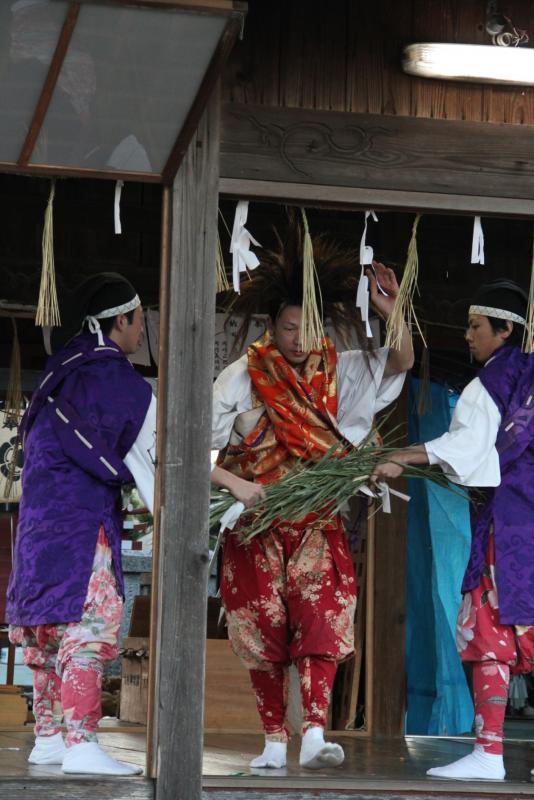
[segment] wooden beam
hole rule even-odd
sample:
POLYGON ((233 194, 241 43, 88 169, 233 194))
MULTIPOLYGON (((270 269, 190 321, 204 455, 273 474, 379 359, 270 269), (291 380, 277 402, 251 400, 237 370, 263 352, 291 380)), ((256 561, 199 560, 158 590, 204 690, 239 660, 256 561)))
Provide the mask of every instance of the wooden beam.
POLYGON ((54 91, 77 21, 80 9, 80 2, 73 2, 69 6, 58 40, 39 99, 37 103, 31 123, 18 160, 19 166, 26 166, 29 161, 38 137, 54 91))
POLYGON ((237 12, 228 21, 222 34, 200 86, 192 106, 188 114, 163 170, 163 182, 168 185, 173 181, 182 160, 196 129, 200 118, 205 108, 209 98, 240 32, 242 27, 243 17, 242 12, 237 12))
POLYGON ((223 108, 221 147, 221 178, 225 181, 254 181, 263 188, 271 185, 270 196, 294 192, 297 187, 320 202, 327 195, 327 202, 349 202, 360 193, 366 206, 378 204, 401 209, 418 200, 426 203, 420 209, 447 210, 462 197, 463 210, 499 213, 503 200, 509 205, 506 213, 531 214, 533 209, 532 187, 534 180, 534 127, 310 110, 306 109, 227 104, 223 108), (524 201, 530 210, 524 211, 519 201, 524 201))
POLYGON ((210 14, 211 15, 229 15, 235 10, 243 11, 246 7, 246 3, 236 2, 232 0, 79 0, 80 3, 87 5, 99 5, 136 7, 140 8, 210 14))
POLYGON ((162 176, 158 173, 149 173, 141 172, 84 168, 67 167, 37 164, 28 164, 24 166, 8 162, 0 162, 0 173, 16 174, 26 176, 51 177, 81 178, 131 181, 149 183, 162 183, 162 176))
POLYGON ((44 797, 48 797, 54 800, 154 800, 154 789, 153 782, 139 777, 133 778, 124 777, 119 780, 100 776, 92 776, 88 780, 86 776, 66 776, 55 780, 50 774, 45 777, 34 775, 17 778, 0 778, 0 796, 12 800, 40 800, 44 797))
POLYGON ((208 523, 210 480, 211 416, 215 321, 215 271, 218 197, 219 89, 212 95, 176 177, 172 200, 171 262, 168 287, 168 311, 164 333, 168 339, 165 364, 159 364, 166 374, 163 400, 166 410, 159 434, 163 439, 163 460, 161 464, 161 513, 158 580, 158 611, 160 620, 155 652, 158 685, 156 758, 157 762, 156 800, 200 800, 202 771, 204 668, 206 626, 208 554, 208 523))
POLYGON ((221 177, 220 182, 220 195, 252 200, 259 202, 301 204, 323 208, 335 207, 348 210, 373 208, 394 211, 422 211, 439 214, 479 215, 501 217, 528 218, 534 217, 534 200, 469 195, 447 194, 432 192, 391 190, 271 181, 221 177))
POLYGON ((158 705, 156 701, 159 690, 157 644, 161 638, 161 609, 164 602, 161 593, 160 572, 161 566, 160 555, 161 531, 162 475, 166 438, 164 434, 167 409, 166 399, 167 394, 168 336, 170 253, 170 244, 172 209, 172 193, 170 187, 163 187, 162 199, 160 266, 160 291, 159 300, 160 320, 158 366, 157 440, 153 543, 152 556, 152 570, 149 657, 149 672, 147 726, 147 747, 146 770, 149 777, 157 777, 157 755, 158 705))
MULTIPOLYGON (((406 568, 407 503, 394 498, 392 514, 385 514, 380 511, 375 515, 374 538, 374 574, 370 588, 373 592, 373 606, 371 628, 372 635, 367 646, 372 649, 371 732, 373 736, 397 737, 404 736, 406 695, 405 688, 405 590, 406 568)), ((398 428, 403 432, 401 436, 397 433, 398 447, 407 447, 408 385, 406 381, 403 390, 392 411, 388 409, 388 417, 384 432, 398 428)))
POLYGON ((376 547, 376 513, 367 520, 367 564, 366 587, 366 614, 364 647, 365 651, 365 733, 370 736, 374 736, 374 702, 375 692, 374 669, 375 647, 374 643, 375 619, 376 608, 375 603, 376 547))

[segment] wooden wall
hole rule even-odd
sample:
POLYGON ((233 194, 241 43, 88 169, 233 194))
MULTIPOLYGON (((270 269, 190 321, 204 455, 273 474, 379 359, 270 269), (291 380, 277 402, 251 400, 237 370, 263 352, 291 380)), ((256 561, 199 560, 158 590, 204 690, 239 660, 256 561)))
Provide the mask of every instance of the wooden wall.
MULTIPOLYGON (((274 106, 497 123, 534 124, 534 89, 523 87, 494 87, 414 78, 403 74, 400 65, 403 46, 414 41, 425 41, 491 44, 485 29, 486 0, 358 0, 250 0, 244 39, 237 45, 225 73, 223 101, 274 106)), ((501 0, 499 9, 512 19, 517 27, 525 29, 534 41, 534 4, 529 0, 501 0)))

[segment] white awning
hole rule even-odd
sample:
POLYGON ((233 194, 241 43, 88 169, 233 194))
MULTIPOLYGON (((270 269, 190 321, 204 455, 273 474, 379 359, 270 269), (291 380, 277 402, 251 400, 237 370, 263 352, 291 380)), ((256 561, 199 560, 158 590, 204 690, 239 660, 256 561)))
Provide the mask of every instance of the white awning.
POLYGON ((243 24, 244 5, 227 0, 183 0, 84 0, 75 3, 62 0, 18 0, 0 3, 0 171, 130 179, 167 183, 171 182, 212 89, 243 24))

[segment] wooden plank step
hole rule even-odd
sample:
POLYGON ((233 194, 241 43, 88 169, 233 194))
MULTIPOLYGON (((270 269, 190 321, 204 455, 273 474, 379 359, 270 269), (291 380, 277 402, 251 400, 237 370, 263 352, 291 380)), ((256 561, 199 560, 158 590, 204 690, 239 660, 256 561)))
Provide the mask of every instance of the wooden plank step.
MULTIPOLYGON (((55 800, 154 800, 154 783, 151 779, 137 778, 100 778, 93 776, 81 776, 74 778, 65 776, 57 777, 30 777, 21 778, 0 779, 0 797, 12 800, 41 800, 45 797, 55 800)), ((42 766, 40 770, 46 770, 42 766)))

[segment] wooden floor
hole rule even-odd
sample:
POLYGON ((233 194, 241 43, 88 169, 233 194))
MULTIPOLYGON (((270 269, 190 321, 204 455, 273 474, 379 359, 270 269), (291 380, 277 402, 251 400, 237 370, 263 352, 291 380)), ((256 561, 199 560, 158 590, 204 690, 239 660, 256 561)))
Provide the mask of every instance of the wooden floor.
POLYGON ((248 767, 249 760, 262 751, 262 736, 207 734, 205 738, 204 763, 204 786, 206 797, 212 800, 255 797, 259 800, 263 791, 270 800, 291 796, 292 800, 307 798, 327 797, 333 800, 337 796, 346 798, 381 797, 394 797, 398 800, 405 797, 417 796, 419 800, 428 797, 464 797, 474 800, 483 797, 499 797, 514 798, 534 796, 534 784, 530 780, 530 769, 534 768, 534 742, 507 742, 505 759, 507 774, 506 782, 453 782, 430 779, 424 774, 428 768, 449 762, 466 754, 472 749, 472 740, 428 737, 409 737, 397 740, 355 738, 336 734, 334 738, 345 748, 346 760, 342 768, 310 772, 298 768, 298 753, 299 743, 297 739, 290 744, 288 766, 283 770, 253 770, 248 767))
MULTIPOLYGON (((424 775, 427 768, 456 759, 471 749, 473 740, 424 737, 410 737, 399 740, 372 740, 335 734, 346 752, 346 761, 342 768, 310 772, 298 768, 298 738, 290 744, 288 766, 283 770, 251 770, 247 764, 262 749, 261 735, 209 733, 205 736, 203 800, 263 800, 313 800, 324 798, 330 800, 367 800, 416 798, 420 800, 477 800, 493 798, 534 800, 534 784, 530 780, 530 769, 534 767, 534 742, 514 741, 507 743, 505 761, 508 775, 505 782, 472 783, 431 780, 424 775)), ((40 800, 44 797, 59 800, 154 800, 154 783, 146 777, 96 779, 89 776, 64 776, 58 766, 31 766, 26 761, 34 741, 31 730, 0 730, 0 800, 40 800)), ((112 756, 129 763, 145 767, 145 733, 126 728, 107 728, 99 732, 100 743, 112 756)), ((177 790, 177 800, 191 800, 180 796, 177 790)))
MULTIPOLYGON (((30 727, 27 731, 20 729, 0 730, 0 800, 69 800, 153 800, 153 782, 142 776, 130 778, 96 778, 89 776, 68 776, 63 774, 59 765, 40 766, 28 764, 27 759, 33 745, 34 737, 30 727)), ((98 731, 99 742, 109 754, 122 761, 145 768, 145 732, 130 732, 130 728, 117 728, 109 727, 98 731)))

